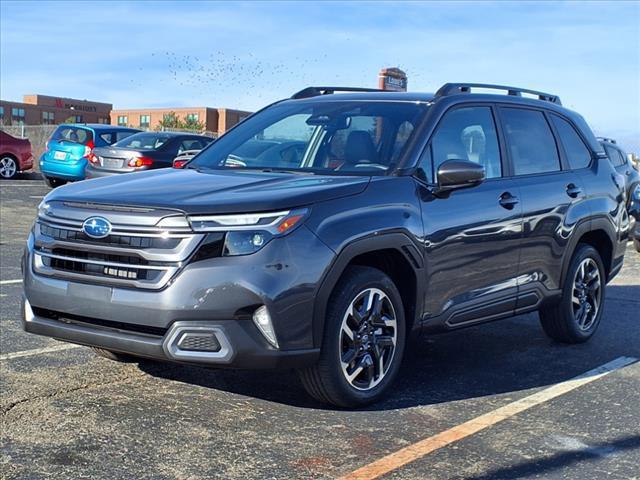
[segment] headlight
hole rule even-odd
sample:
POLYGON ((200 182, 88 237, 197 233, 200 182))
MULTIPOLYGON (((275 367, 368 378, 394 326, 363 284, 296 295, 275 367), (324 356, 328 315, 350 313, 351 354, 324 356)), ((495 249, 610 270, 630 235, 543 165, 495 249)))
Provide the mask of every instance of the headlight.
POLYGON ((252 254, 263 248, 271 239, 288 234, 300 225, 309 212, 309 209, 295 209, 297 210, 250 214, 214 215, 197 215, 188 217, 193 230, 197 232, 226 232, 222 254, 224 256, 232 256, 252 254))
POLYGON ((244 255, 254 253, 259 250, 271 240, 272 236, 268 231, 231 231, 226 234, 223 250, 223 255, 227 256, 244 255))
POLYGON ((46 200, 42 200, 38 206, 38 217, 43 217, 47 215, 49 213, 50 205, 46 200))

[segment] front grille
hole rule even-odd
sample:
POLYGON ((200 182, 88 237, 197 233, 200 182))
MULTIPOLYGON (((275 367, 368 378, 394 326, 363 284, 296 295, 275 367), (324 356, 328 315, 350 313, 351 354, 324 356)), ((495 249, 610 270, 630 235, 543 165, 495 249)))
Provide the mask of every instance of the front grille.
POLYGON ((118 267, 114 266, 97 264, 52 257, 43 256, 42 262, 45 266, 56 270, 95 276, 125 279, 142 280, 148 280, 152 281, 160 275, 160 271, 151 271, 140 268, 118 267))
MULTIPOLYGON (((37 273, 52 277, 113 286, 152 289, 162 289, 194 253, 206 235, 193 233, 188 227, 163 229, 152 226, 164 216, 148 220, 149 211, 139 212, 146 224, 139 226, 112 221, 112 231, 106 238, 96 239, 89 237, 83 232, 82 225, 85 219, 96 213, 91 210, 78 214, 79 207, 65 205, 38 219, 34 228, 33 267, 37 273)), ((103 208, 98 213, 104 217, 135 219, 138 213, 132 217, 128 212, 121 212, 114 207, 113 213, 103 208)))
POLYGON ((87 236, 82 231, 53 227, 47 224, 41 223, 40 228, 41 233, 56 240, 69 241, 81 243, 119 247, 130 247, 144 249, 158 248, 163 249, 171 249, 176 247, 180 242, 180 238, 167 238, 119 235, 114 235, 101 239, 95 239, 87 236))

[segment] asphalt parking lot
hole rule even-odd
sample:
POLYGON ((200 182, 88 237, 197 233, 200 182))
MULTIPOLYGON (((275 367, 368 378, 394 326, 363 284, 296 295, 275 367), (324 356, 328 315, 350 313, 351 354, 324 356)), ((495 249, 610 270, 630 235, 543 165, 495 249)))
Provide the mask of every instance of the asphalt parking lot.
POLYGON ((37 206, 48 190, 41 181, 27 179, 0 182, 1 224, 0 405, 2 445, 1 478, 190 479, 392 478, 397 479, 640 479, 640 361, 640 287, 640 255, 629 247, 623 271, 608 288, 603 324, 589 344, 573 346, 557 345, 545 337, 534 314, 421 340, 411 349, 394 392, 386 401, 359 412, 329 409, 307 398, 294 371, 221 371, 146 362, 123 365, 96 357, 91 350, 24 333, 19 324, 20 255, 37 206))

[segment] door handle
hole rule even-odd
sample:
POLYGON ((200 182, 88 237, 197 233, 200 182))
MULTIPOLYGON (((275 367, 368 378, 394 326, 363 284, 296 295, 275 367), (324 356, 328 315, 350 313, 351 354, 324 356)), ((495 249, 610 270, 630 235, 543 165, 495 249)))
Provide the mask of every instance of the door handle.
POLYGON ((582 193, 582 189, 571 182, 566 188, 566 192, 568 196, 572 198, 576 198, 582 193))
POLYGON ((515 196, 514 196, 509 192, 504 192, 500 197, 499 204, 504 208, 510 210, 514 208, 519 202, 519 199, 515 196))

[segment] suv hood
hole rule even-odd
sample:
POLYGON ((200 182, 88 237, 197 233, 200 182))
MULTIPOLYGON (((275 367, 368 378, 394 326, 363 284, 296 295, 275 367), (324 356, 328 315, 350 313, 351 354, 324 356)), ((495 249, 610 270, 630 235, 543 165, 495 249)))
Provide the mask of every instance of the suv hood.
POLYGON ((233 170, 224 170, 200 172, 196 170, 166 169, 112 176, 74 183, 55 189, 47 195, 46 201, 64 201, 126 206, 150 207, 180 210, 188 214, 246 213, 261 212, 299 207, 322 201, 354 195, 363 192, 371 178, 367 176, 337 176, 305 175, 233 170))

